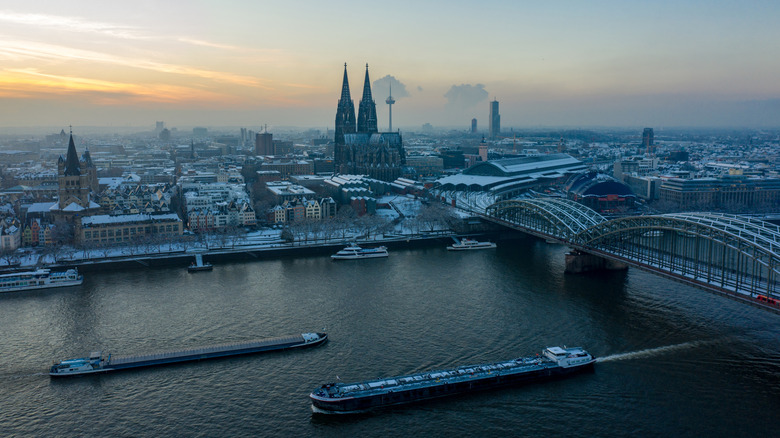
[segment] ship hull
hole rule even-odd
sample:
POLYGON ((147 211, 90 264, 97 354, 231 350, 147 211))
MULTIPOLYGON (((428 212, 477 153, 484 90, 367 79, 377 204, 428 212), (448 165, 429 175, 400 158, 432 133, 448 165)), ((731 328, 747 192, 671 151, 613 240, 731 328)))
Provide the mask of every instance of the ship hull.
POLYGON ((331 258, 335 260, 354 260, 358 259, 379 258, 383 258, 388 257, 388 253, 379 253, 375 254, 371 254, 351 255, 332 255, 331 258))
POLYGON ((83 278, 79 278, 81 279, 70 281, 65 281, 49 283, 41 285, 33 285, 21 287, 16 287, 0 288, 0 293, 13 292, 27 291, 31 290, 50 289, 56 288, 77 286, 83 284, 83 278))
POLYGON ((298 348, 312 347, 325 343, 329 337, 324 333, 319 333, 319 339, 310 342, 300 341, 275 343, 244 348, 231 348, 205 347, 193 350, 186 350, 178 352, 165 353, 114 359, 114 364, 110 359, 108 364, 103 365, 90 370, 52 371, 48 374, 53 377, 65 377, 89 374, 102 373, 121 370, 195 361, 225 357, 254 354, 298 348))
POLYGON ((562 378, 570 375, 593 370, 593 362, 584 365, 568 368, 556 366, 509 374, 502 374, 498 373, 470 380, 449 383, 444 381, 440 384, 419 388, 404 390, 399 388, 392 391, 360 397, 328 398, 311 395, 312 408, 315 413, 336 414, 344 414, 357 413, 384 407, 415 403, 433 399, 482 391, 491 390, 562 378))

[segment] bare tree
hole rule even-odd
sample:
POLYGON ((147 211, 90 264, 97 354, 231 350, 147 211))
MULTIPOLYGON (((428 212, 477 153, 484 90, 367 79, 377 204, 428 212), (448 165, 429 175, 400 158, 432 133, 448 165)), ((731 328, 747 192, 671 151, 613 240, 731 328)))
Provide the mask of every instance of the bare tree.
POLYGON ((73 242, 74 238, 74 228, 72 224, 62 219, 58 219, 54 224, 52 231, 52 241, 54 244, 61 245, 73 242))

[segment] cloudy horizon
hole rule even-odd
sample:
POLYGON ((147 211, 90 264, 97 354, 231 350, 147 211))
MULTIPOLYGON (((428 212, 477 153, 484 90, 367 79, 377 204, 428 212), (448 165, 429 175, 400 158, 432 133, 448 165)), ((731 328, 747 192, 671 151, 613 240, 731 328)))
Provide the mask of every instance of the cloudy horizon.
POLYGON ((467 2, 396 2, 381 13, 353 2, 254 2, 233 0, 221 2, 141 1, 126 5, 91 1, 70 1, 65 13, 57 2, 37 1, 0 8, 0 126, 146 126, 163 119, 170 126, 292 126, 332 128, 346 61, 353 100, 359 101, 367 62, 381 128, 387 125, 387 93, 393 84, 393 126, 469 126, 472 117, 486 127, 489 100, 499 100, 503 127, 572 126, 638 126, 777 127, 780 119, 780 58, 774 43, 780 36, 776 23, 780 5, 759 0, 746 7, 736 2, 661 1, 646 5, 615 1, 538 3, 488 0, 477 5, 467 2))

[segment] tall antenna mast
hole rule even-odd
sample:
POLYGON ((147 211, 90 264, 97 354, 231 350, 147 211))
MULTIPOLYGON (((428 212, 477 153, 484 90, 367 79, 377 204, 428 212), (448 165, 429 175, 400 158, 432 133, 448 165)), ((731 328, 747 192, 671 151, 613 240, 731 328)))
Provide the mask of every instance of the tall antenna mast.
POLYGON ((389 88, 390 86, 389 96, 386 100, 387 105, 388 103, 389 109, 389 127, 388 131, 392 133, 392 106, 395 102, 394 98, 392 96, 392 84, 390 81, 389 88))

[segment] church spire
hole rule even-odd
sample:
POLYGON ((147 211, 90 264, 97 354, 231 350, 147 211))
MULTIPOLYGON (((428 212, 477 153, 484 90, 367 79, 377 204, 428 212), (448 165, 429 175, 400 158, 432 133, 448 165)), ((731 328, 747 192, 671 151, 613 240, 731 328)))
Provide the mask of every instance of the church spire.
POLYGON ((363 92, 362 99, 359 105, 357 125, 357 131, 361 133, 374 133, 378 132, 377 124, 376 107, 375 103, 372 97, 368 69, 368 64, 366 64, 366 69, 363 92))
POLYGON ((77 155, 73 138, 72 132, 71 130, 69 144, 67 152, 66 159, 64 165, 64 176, 78 176, 81 174, 80 169, 79 160, 77 155))
POLYGON ((355 133, 356 127, 354 103, 351 98, 347 73, 346 64, 345 62, 344 67, 343 82, 341 96, 338 103, 335 125, 335 144, 344 144, 344 134, 355 133))

